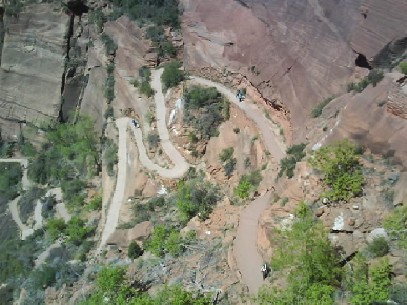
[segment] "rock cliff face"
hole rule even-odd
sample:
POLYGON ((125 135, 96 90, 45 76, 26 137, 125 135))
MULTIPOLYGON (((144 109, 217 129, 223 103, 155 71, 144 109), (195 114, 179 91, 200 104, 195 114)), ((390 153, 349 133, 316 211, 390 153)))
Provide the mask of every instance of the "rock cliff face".
MULTIPOLYGON (((8 125, 17 122, 29 121, 35 124, 44 121, 57 118, 59 114, 61 101, 61 91, 63 80, 65 54, 66 50, 66 37, 69 27, 69 16, 52 4, 41 4, 27 7, 18 17, 3 16, 4 25, 7 29, 4 38, 2 50, 0 76, 0 123, 8 125)), ((6 133, 15 134, 15 129, 3 128, 6 133)))
POLYGON ((259 90, 264 97, 270 100, 277 100, 287 111, 292 124, 294 141, 304 140, 306 131, 302 126, 308 120, 311 108, 328 96, 342 92, 356 65, 366 67, 381 63, 384 57, 402 52, 406 46, 405 42, 407 23, 405 16, 407 9, 407 2, 402 0, 348 0, 344 1, 326 0, 291 1, 281 0, 274 1, 256 0, 195 1, 183 0, 184 9, 183 22, 183 30, 185 45, 185 61, 188 69, 199 71, 201 67, 210 66, 222 71, 231 71, 238 72, 247 77, 259 90))

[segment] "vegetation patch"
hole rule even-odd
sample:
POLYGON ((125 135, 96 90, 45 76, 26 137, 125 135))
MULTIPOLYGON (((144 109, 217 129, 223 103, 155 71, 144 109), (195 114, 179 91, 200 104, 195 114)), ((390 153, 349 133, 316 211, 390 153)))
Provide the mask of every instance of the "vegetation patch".
POLYGON ((132 19, 139 21, 140 23, 144 23, 151 22, 159 26, 163 25, 170 26, 176 28, 180 27, 179 13, 180 14, 178 6, 179 6, 178 0, 155 1, 145 0, 128 1, 124 0, 109 0, 115 5, 115 10, 114 17, 117 18, 122 14, 126 14, 132 19))
POLYGON ((396 245, 401 248, 399 249, 407 250, 407 232, 406 228, 407 218, 407 206, 401 206, 394 209, 391 213, 387 215, 383 222, 383 226, 387 231, 391 239, 395 240, 396 245))
POLYGON ((115 84, 114 71, 115 67, 114 63, 109 63, 106 69, 107 69, 107 78, 106 78, 104 94, 107 100, 108 105, 109 104, 113 101, 115 97, 115 93, 114 90, 115 84))
POLYGON ((29 217, 33 215, 36 203, 45 193, 45 190, 34 186, 28 190, 23 192, 19 200, 19 211, 20 217, 23 223, 26 223, 29 217))
POLYGON ((179 83, 185 79, 185 72, 181 70, 180 71, 181 65, 181 63, 177 61, 172 61, 164 67, 164 69, 163 73, 161 77, 161 80, 164 86, 164 90, 166 90, 169 88, 177 86, 179 83))
POLYGON ((195 216, 198 216, 201 220, 205 220, 209 215, 216 204, 222 197, 219 189, 217 186, 205 181, 201 178, 195 178, 187 181, 180 181, 177 187, 175 198, 175 204, 178 210, 179 218, 182 224, 186 224, 189 220, 195 216))
POLYGON ((314 118, 316 118, 320 116, 321 115, 324 108, 326 106, 335 98, 335 96, 331 96, 325 99, 314 108, 312 109, 311 116, 314 118))
POLYGON ((355 92, 359 93, 362 92, 370 83, 374 87, 383 79, 384 75, 383 71, 378 69, 373 69, 369 72, 368 76, 361 80, 361 81, 357 83, 353 83, 353 82, 348 84, 347 89, 348 92, 355 92))
POLYGON ((260 172, 261 171, 255 171, 251 173, 250 174, 241 176, 239 183, 234 190, 234 195, 241 199, 247 199, 249 196, 251 191, 255 190, 258 186, 260 183, 262 179, 260 172))
POLYGON ((153 45, 157 50, 158 56, 162 57, 164 56, 175 57, 177 53, 177 49, 174 46, 167 38, 165 35, 164 28, 163 26, 151 25, 153 26, 148 27, 146 31, 146 38, 150 39, 153 43, 153 45))
POLYGON ((118 163, 118 155, 117 157, 118 152, 118 148, 116 144, 113 140, 108 138, 104 144, 104 148, 103 159, 109 176, 114 176, 115 172, 114 170, 114 166, 118 163))
POLYGON ((287 156, 283 158, 280 162, 280 166, 281 166, 280 170, 278 174, 278 177, 282 177, 285 173, 286 174, 288 178, 292 178, 294 175, 294 170, 297 162, 301 161, 305 156, 306 155, 304 151, 304 150, 306 146, 305 142, 300 144, 294 145, 288 148, 286 154, 287 152, 287 156))
POLYGON ((204 295, 198 292, 187 292, 179 286, 166 286, 157 292, 154 296, 150 296, 147 292, 143 292, 143 285, 138 286, 134 285, 130 286, 129 281, 126 277, 126 272, 124 268, 120 267, 106 266, 99 271, 96 277, 94 290, 86 299, 79 303, 81 305, 93 305, 107 303, 103 300, 109 299, 109 304, 146 305, 159 305, 163 304, 172 305, 207 305, 211 304, 210 299, 204 295))
POLYGON ((212 87, 210 88, 206 88, 198 86, 192 86, 186 90, 184 97, 185 98, 184 123, 194 128, 197 134, 199 134, 199 138, 207 140, 211 137, 218 136, 219 134, 218 128, 221 123, 229 119, 229 101, 218 92, 216 88, 212 87))
POLYGON ((156 225, 151 236, 146 243, 146 249, 159 257, 163 257, 167 253, 175 257, 180 255, 184 250, 186 245, 191 242, 192 236, 182 237, 180 233, 177 229, 169 227, 162 225, 156 225))
POLYGON ((222 163, 225 174, 227 177, 231 177, 232 174, 235 168, 237 161, 237 159, 233 157, 234 150, 233 147, 228 147, 230 148, 225 148, 219 155, 220 160, 222 163))
POLYGON ((323 194, 323 195, 331 200, 336 201, 343 200, 347 201, 351 198, 361 193, 364 179, 362 173, 356 148, 347 140, 323 147, 316 151, 308 161, 311 165, 322 173, 324 183, 327 188, 323 194))
POLYGON ((399 64, 400 71, 404 74, 407 75, 407 62, 403 62, 399 64))
POLYGON ((275 247, 271 261, 272 270, 280 274, 288 274, 286 279, 287 283, 284 288, 279 288, 275 287, 262 289, 259 294, 257 300, 259 304, 276 304, 280 305, 305 304, 334 305, 333 293, 340 283, 342 272, 338 264, 339 258, 334 251, 328 238, 328 233, 326 232, 322 223, 314 221, 312 213, 304 203, 300 203, 295 212, 296 218, 290 229, 275 231, 273 239, 275 247))
POLYGON ((9 201, 15 198, 19 195, 21 188, 22 171, 20 163, 15 163, 11 162, 11 163, 0 162, 0 197, 1 201, 9 201))

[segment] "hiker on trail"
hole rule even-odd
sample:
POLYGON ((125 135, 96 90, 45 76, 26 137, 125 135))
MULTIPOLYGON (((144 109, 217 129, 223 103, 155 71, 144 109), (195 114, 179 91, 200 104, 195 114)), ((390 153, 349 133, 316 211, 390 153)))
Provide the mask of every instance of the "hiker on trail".
POLYGON ((265 280, 268 274, 269 269, 268 268, 267 264, 266 263, 262 265, 261 270, 263 278, 263 280, 265 280))
POLYGON ((132 122, 135 128, 139 127, 138 126, 138 124, 136 120, 134 119, 132 119, 132 122))

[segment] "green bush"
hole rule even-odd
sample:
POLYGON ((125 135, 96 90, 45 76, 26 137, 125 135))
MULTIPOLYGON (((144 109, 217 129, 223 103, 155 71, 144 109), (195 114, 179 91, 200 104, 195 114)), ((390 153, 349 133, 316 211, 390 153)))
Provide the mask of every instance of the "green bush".
POLYGON ((399 64, 399 67, 402 73, 406 75, 407 75, 407 62, 403 62, 399 64))
POLYGON ((306 145, 305 143, 301 143, 301 144, 294 145, 288 148, 287 151, 287 156, 280 161, 280 166, 281 166, 280 170, 278 174, 278 177, 282 177, 285 172, 288 178, 292 178, 294 175, 294 170, 297 162, 301 161, 305 156, 306 155, 304 151, 306 145))
POLYGON ((114 171, 114 167, 118 162, 118 155, 117 157, 118 152, 118 148, 116 144, 110 139, 108 139, 104 145, 104 151, 103 155, 104 157, 103 159, 105 163, 108 175, 110 176, 114 176, 115 172, 114 171))
POLYGON ((132 259, 135 259, 139 257, 143 254, 143 250, 142 249, 138 244, 137 242, 133 241, 131 241, 128 247, 128 257, 132 259))
POLYGON ((369 73, 367 77, 363 78, 360 82, 356 83, 351 83, 347 85, 347 92, 356 91, 354 92, 361 93, 370 83, 374 87, 383 79, 384 75, 383 71, 378 69, 372 69, 369 73))
POLYGON ((152 88, 149 82, 143 80, 139 86, 140 93, 146 95, 148 97, 149 97, 153 96, 155 92, 152 88))
POLYGON ((252 186, 249 182, 246 176, 242 176, 237 187, 234 190, 234 195, 242 199, 247 199, 249 196, 251 189, 252 191, 252 186))
POLYGON ((164 28, 161 26, 151 25, 153 26, 148 27, 146 31, 146 38, 151 39, 153 43, 153 45, 157 48, 158 52, 158 55, 162 57, 163 56, 168 55, 173 58, 176 54, 177 50, 167 38, 164 32, 164 28))
POLYGON ((234 152, 234 148, 233 147, 230 147, 223 149, 221 153, 219 154, 219 158, 221 162, 225 162, 230 159, 232 158, 234 152))
POLYGON ((92 198, 88 204, 89 211, 90 210, 101 210, 102 208, 102 197, 99 193, 92 198))
POLYGON ((368 267, 367 263, 360 257, 359 261, 354 260, 352 277, 350 286, 352 294, 349 301, 351 305, 368 305, 380 303, 386 303, 389 298, 389 291, 391 283, 390 276, 391 268, 387 259, 383 258, 374 262, 368 267))
POLYGON ((313 118, 319 117, 322 113, 324 107, 328 105, 335 97, 336 96, 331 96, 325 99, 314 108, 312 110, 311 114, 313 118))
POLYGON ((164 67, 164 69, 163 73, 161 77, 161 80, 164 86, 164 89, 166 89, 177 86, 179 83, 185 79, 185 75, 184 71, 180 70, 181 64, 180 62, 176 61, 172 61, 164 67))
POLYGON ((115 84, 114 71, 115 67, 114 63, 111 63, 106 66, 107 71, 107 77, 105 83, 104 95, 107 100, 108 104, 109 104, 114 100, 115 96, 114 87, 115 89, 115 84))
POLYGON ((378 69, 372 69, 369 73, 367 78, 370 84, 372 84, 373 87, 375 87, 377 83, 378 83, 383 79, 384 75, 383 71, 378 69))
POLYGON ((53 241, 60 237, 64 235, 64 232, 66 228, 66 225, 63 219, 59 218, 54 218, 56 219, 49 219, 45 227, 46 229, 47 235, 49 239, 53 241))
POLYGON ((369 244, 367 249, 373 256, 374 257, 381 257, 386 255, 389 251, 389 246, 387 241, 386 238, 381 236, 382 237, 377 237, 373 239, 373 241, 369 244))
POLYGON ((64 232, 68 238, 68 241, 74 244, 75 245, 79 245, 84 242, 86 238, 90 236, 94 231, 94 227, 86 226, 84 221, 78 217, 76 216, 71 218, 68 222, 64 232))
POLYGON ((343 141, 335 144, 323 147, 315 152, 313 156, 309 159, 309 163, 323 174, 323 181, 327 188, 323 195, 334 201, 344 200, 347 201, 351 198, 359 194, 362 190, 363 180, 363 176, 361 172, 361 168, 358 157, 356 153, 356 147, 347 141, 343 141))
POLYGON ((151 22, 156 24, 160 26, 163 25, 178 28, 180 27, 179 13, 180 14, 178 6, 179 6, 178 0, 155 1, 143 0, 132 1, 118 0, 110 0, 114 5, 120 12, 119 14, 116 13, 115 19, 122 13, 127 14, 130 18, 144 22, 150 23, 151 22))
POLYGON ((396 243, 402 250, 407 250, 407 233, 406 229, 407 217, 407 206, 401 206, 396 208, 389 214, 385 218, 383 222, 383 226, 387 231, 391 239, 396 241, 396 243))
POLYGON ((139 287, 129 286, 128 281, 125 276, 125 268, 108 266, 101 269, 97 275, 95 283, 95 290, 89 295, 87 299, 79 303, 81 305, 93 305, 106 303, 105 299, 109 299, 109 304, 146 305, 159 305, 163 304, 170 305, 208 305, 212 303, 209 298, 197 292, 188 292, 178 286, 166 286, 155 294, 154 297, 150 296, 145 290, 143 286, 139 287))
POLYGON ((17 197, 20 191, 21 187, 22 172, 20 163, 4 163, 0 162, 0 198, 9 201, 17 197))
POLYGON ((105 51, 107 56, 108 55, 115 54, 116 50, 117 50, 117 46, 115 42, 114 42, 112 38, 110 38, 107 34, 103 33, 100 37, 105 46, 105 51))
POLYGON ((183 119, 185 124, 193 127, 203 140, 207 140, 211 137, 218 136, 218 126, 223 122, 229 119, 229 100, 223 97, 214 87, 210 88, 206 88, 198 86, 193 86, 187 89, 184 95, 185 103, 185 110, 183 119))
POLYGON ((147 141, 150 148, 156 149, 158 147, 160 140, 160 138, 157 132, 150 132, 147 137, 147 141))
POLYGON ((273 271, 286 276, 284 288, 265 288, 260 291, 257 300, 257 304, 274 304, 283 305, 302 304, 306 305, 311 304, 334 305, 333 293, 341 278, 342 273, 340 267, 338 266, 339 258, 336 254, 328 238, 328 234, 321 222, 315 222, 311 211, 302 201, 295 212, 296 218, 293 223, 290 230, 278 230, 273 233, 273 255, 271 261, 271 266, 273 271))
POLYGON ((84 181, 77 179, 73 180, 66 180, 62 181, 61 186, 61 187, 63 194, 63 198, 65 202, 74 207, 78 207, 83 205, 85 197, 85 195, 84 190, 86 185, 84 181))
POLYGON ((176 229, 170 228, 160 225, 155 227, 151 236, 146 243, 146 249, 150 251, 154 254, 160 257, 164 256, 165 253, 169 253, 173 256, 177 256, 181 254, 184 250, 184 240, 176 229))
POLYGON ((211 212, 214 206, 221 198, 220 192, 218 187, 199 178, 196 178, 192 180, 179 182, 175 196, 176 205, 178 209, 179 217, 183 224, 187 223, 193 216, 198 216, 202 220, 206 219, 211 212))
POLYGON ((241 199, 247 199, 249 196, 251 191, 252 191, 257 188, 260 183, 262 179, 260 172, 261 171, 254 171, 250 173, 251 174, 241 176, 239 183, 235 188, 234 191, 234 195, 240 198, 241 199))

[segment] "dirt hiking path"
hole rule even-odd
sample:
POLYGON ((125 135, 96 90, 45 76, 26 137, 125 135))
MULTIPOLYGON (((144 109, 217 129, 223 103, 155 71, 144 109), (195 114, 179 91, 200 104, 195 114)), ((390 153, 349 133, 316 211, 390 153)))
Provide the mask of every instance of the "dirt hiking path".
MULTIPOLYGON (((242 276, 242 280, 248 287, 250 293, 255 294, 263 283, 262 274, 260 270, 261 266, 264 262, 258 251, 257 242, 257 236, 258 222, 262 212, 264 211, 271 198, 271 192, 267 192, 250 203, 242 212, 240 216, 236 237, 234 241, 233 253, 236 259, 238 268, 242 276)), ((261 109, 253 103, 243 102, 238 102, 234 93, 224 85, 196 76, 190 78, 192 82, 207 86, 215 87, 233 103, 241 109, 257 126, 263 139, 263 143, 277 163, 284 157, 286 148, 285 144, 279 141, 275 133, 276 127, 270 120, 265 117, 261 109)))
POLYGON ((179 178, 183 176, 190 166, 185 159, 169 140, 169 135, 165 120, 166 109, 164 96, 162 92, 161 77, 163 70, 164 69, 152 70, 152 87, 156 92, 154 98, 156 105, 156 114, 158 131, 161 143, 164 153, 166 153, 173 163, 173 167, 168 169, 161 167, 149 159, 143 140, 143 136, 141 128, 136 128, 131 122, 131 118, 120 118, 116 120, 119 134, 118 157, 118 169, 116 186, 112 201, 107 212, 106 221, 102 232, 101 241, 98 250, 99 253, 110 236, 115 230, 118 224, 120 211, 124 198, 126 179, 126 174, 128 154, 126 141, 127 135, 127 127, 129 126, 133 132, 136 142, 139 154, 139 159, 142 165, 150 171, 154 171, 161 177, 169 179, 179 178))

